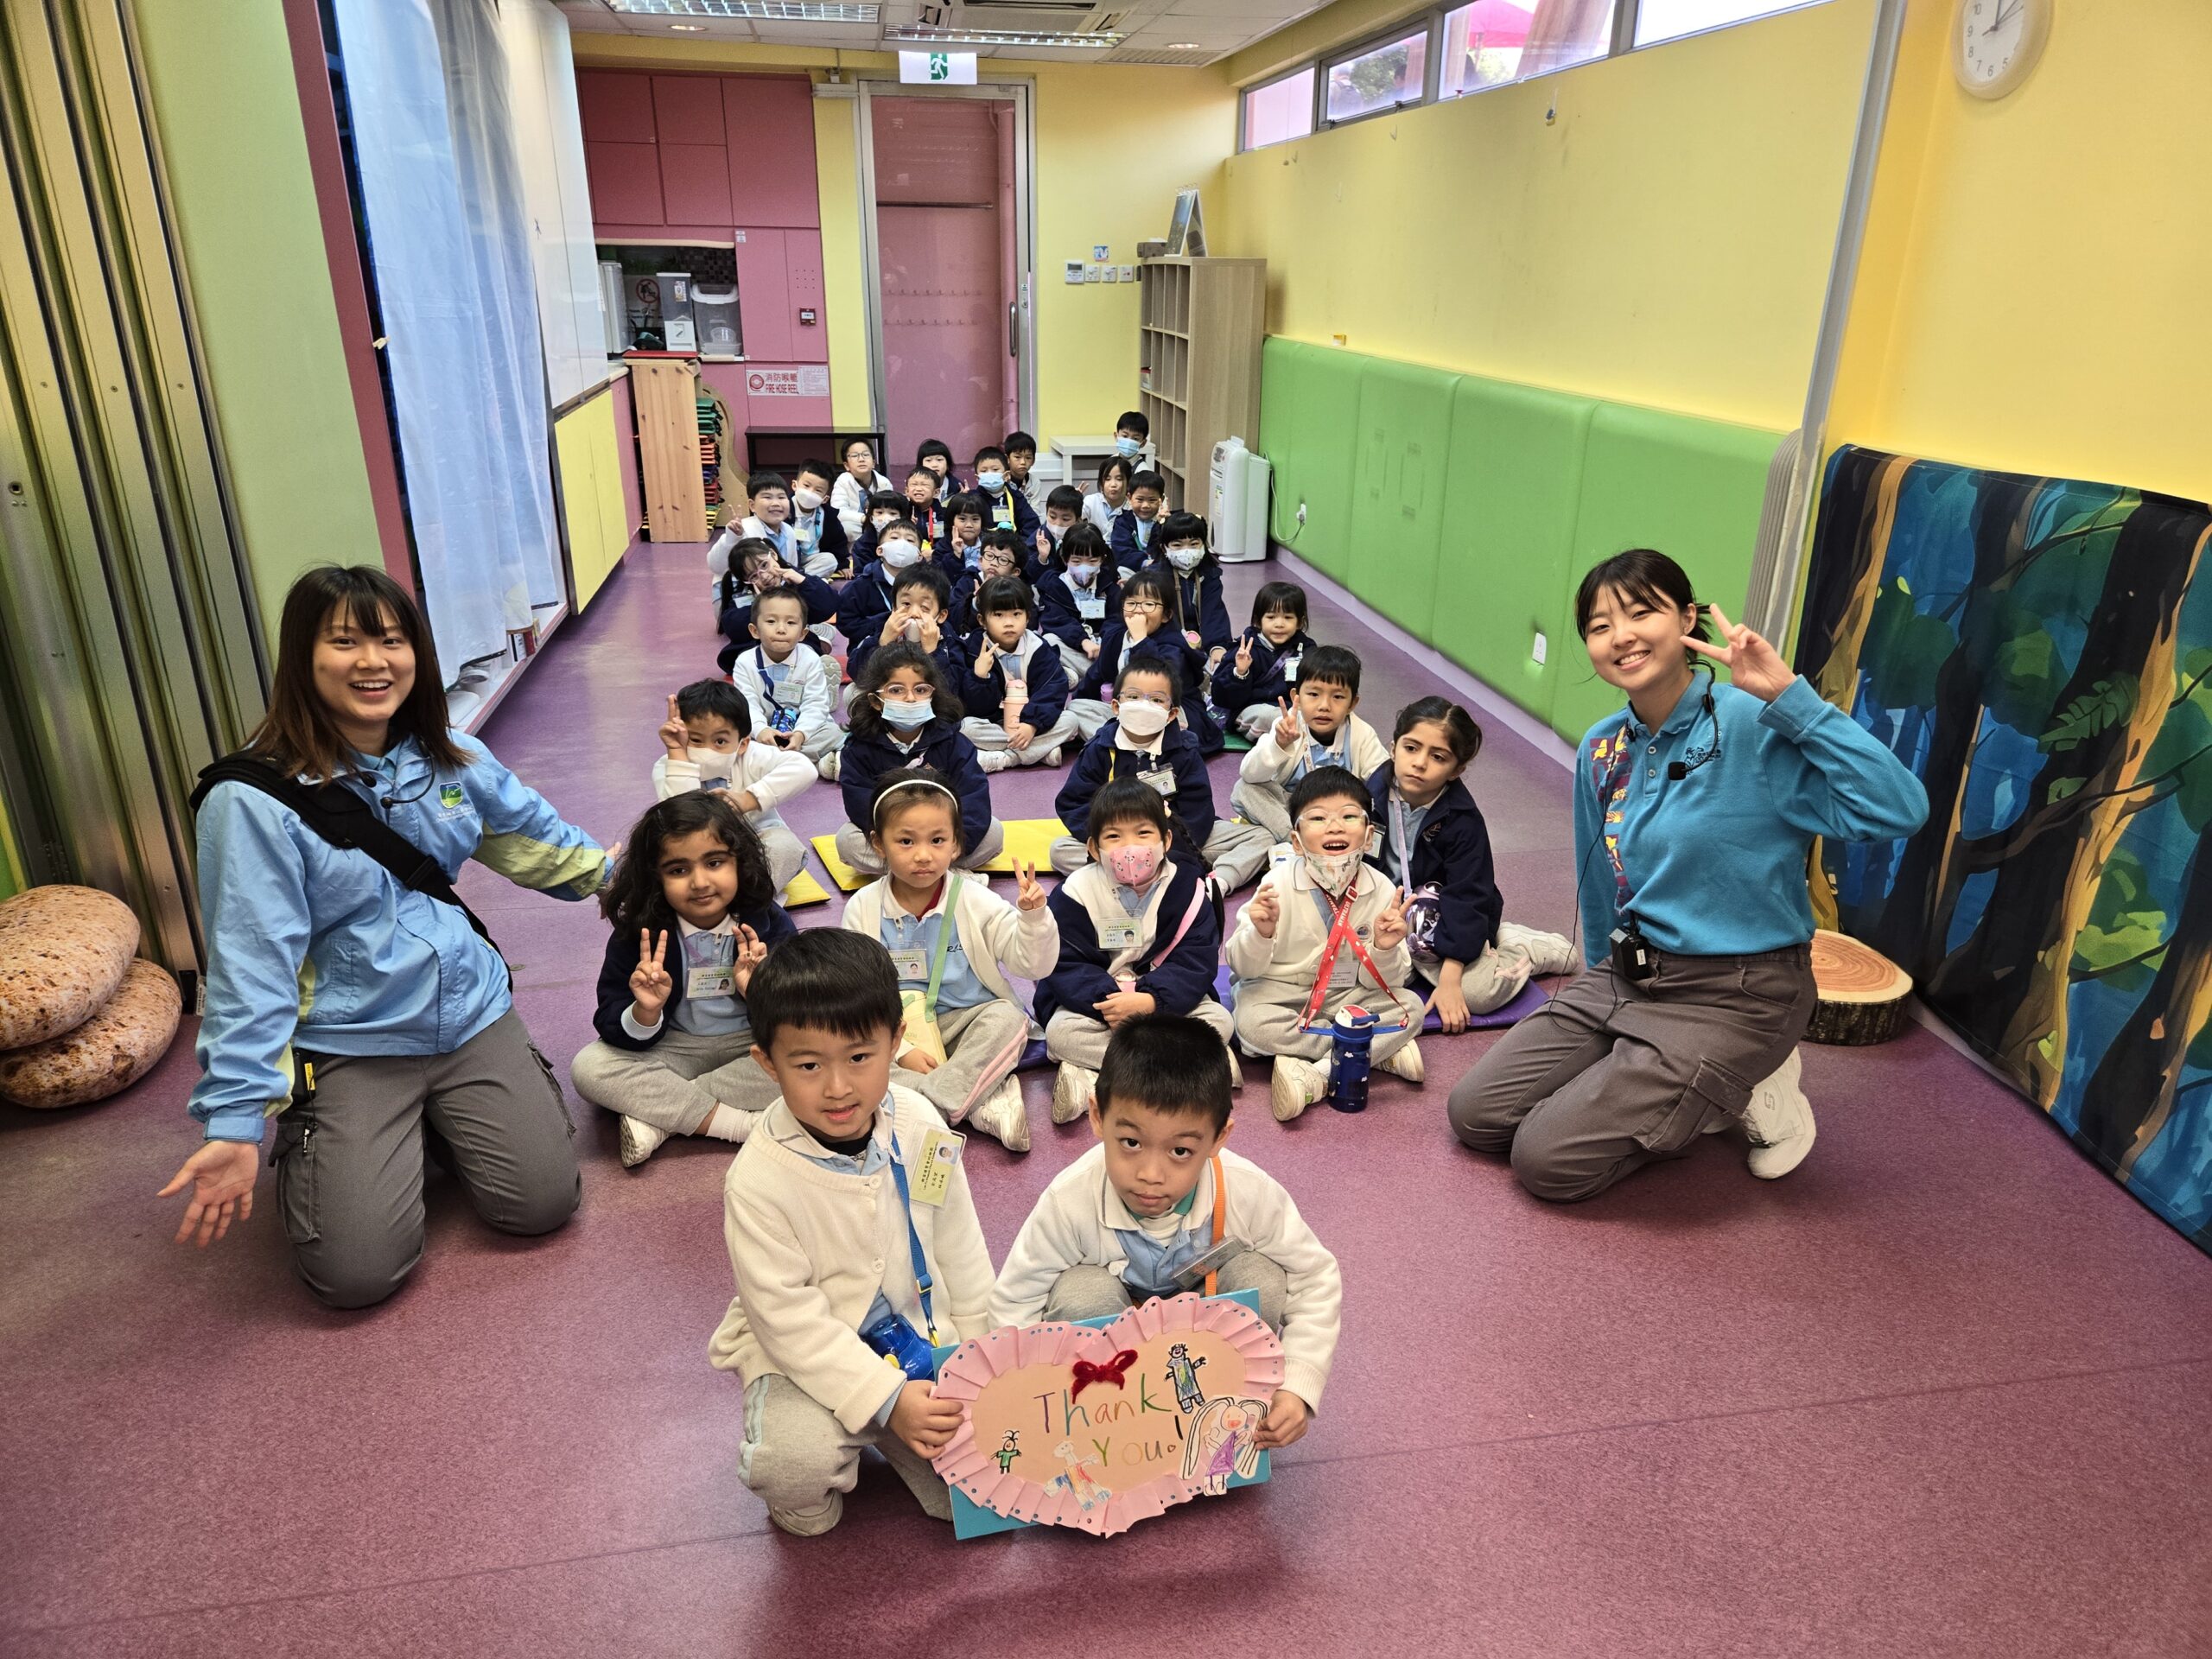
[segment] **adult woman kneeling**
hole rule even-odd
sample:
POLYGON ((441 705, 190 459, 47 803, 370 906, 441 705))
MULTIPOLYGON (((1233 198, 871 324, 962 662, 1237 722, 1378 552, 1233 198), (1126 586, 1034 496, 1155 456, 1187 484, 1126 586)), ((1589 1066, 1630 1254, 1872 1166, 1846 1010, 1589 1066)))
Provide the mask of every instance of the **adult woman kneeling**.
MULTIPOLYGON (((368 851, 333 844, 294 806, 247 781, 219 781, 206 791, 197 823, 199 892, 209 950, 205 1012, 196 1050, 203 1073, 188 1103, 207 1138, 161 1194, 192 1192, 177 1240, 207 1244, 250 1214, 265 1118, 276 1116, 271 1163, 296 1270, 319 1298, 335 1307, 367 1306, 391 1294, 416 1266, 423 1243, 424 1132, 435 1128, 479 1214, 500 1232, 537 1236, 563 1225, 581 1194, 572 1128, 558 1087, 513 1008, 506 965, 458 904, 420 890, 434 872, 404 883, 368 851)), ((452 879, 471 855, 520 884, 577 900, 602 886, 611 858, 469 737, 449 728, 434 644, 410 596, 380 569, 325 567, 303 574, 286 597, 269 713, 242 753, 267 778, 351 791, 338 802, 363 830, 378 819, 452 879)))
POLYGON ((1789 671, 1768 641, 1707 606, 1722 642, 1709 644, 1686 573, 1664 554, 1637 549, 1600 562, 1580 585, 1575 619, 1598 676, 1628 694, 1629 708, 1597 723, 1581 741, 1574 781, 1578 900, 1589 969, 1488 1051, 1451 1093, 1449 1112, 1459 1139, 1481 1152, 1510 1152, 1517 1179, 1537 1197, 1563 1201, 1589 1198, 1650 1160, 1680 1155, 1700 1135, 1741 1123, 1751 1142, 1751 1173, 1770 1179, 1796 1166, 1814 1141, 1813 1116, 1799 1089, 1796 1049, 1815 1008, 1807 860, 1813 836, 1864 842, 1908 835, 1927 815, 1920 782, 1868 733, 1789 671), (1700 657, 1729 668, 1733 683, 1719 685, 1700 657))

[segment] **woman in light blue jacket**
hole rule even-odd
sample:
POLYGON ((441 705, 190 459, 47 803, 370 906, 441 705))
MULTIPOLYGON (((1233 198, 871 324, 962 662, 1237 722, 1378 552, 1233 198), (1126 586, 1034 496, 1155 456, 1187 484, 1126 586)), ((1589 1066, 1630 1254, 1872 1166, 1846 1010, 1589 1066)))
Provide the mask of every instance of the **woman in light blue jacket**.
POLYGON ((326 1304, 364 1307, 391 1295, 412 1271, 423 1245, 423 1140, 435 1130, 479 1213, 501 1232, 536 1236, 564 1224, 581 1192, 572 1129, 558 1086, 513 1008, 507 966, 449 885, 471 856, 519 884, 575 900, 598 891, 612 858, 469 737, 449 728, 434 645, 411 596, 378 569, 364 566, 308 570, 287 594, 268 714, 244 751, 211 769, 197 821, 198 881, 208 963, 197 1055, 203 1072, 188 1104, 206 1138, 161 1195, 191 1191, 178 1241, 207 1244, 250 1215, 264 1125, 274 1117, 277 1201, 300 1275, 326 1304))

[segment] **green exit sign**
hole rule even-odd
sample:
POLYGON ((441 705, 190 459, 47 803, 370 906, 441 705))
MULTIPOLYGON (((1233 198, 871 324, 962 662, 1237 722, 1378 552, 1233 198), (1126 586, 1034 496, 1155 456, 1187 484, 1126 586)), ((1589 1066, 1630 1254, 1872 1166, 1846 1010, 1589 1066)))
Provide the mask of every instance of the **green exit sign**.
POLYGON ((899 79, 902 84, 976 85, 977 79, 976 54, 971 52, 924 52, 899 51, 899 79))

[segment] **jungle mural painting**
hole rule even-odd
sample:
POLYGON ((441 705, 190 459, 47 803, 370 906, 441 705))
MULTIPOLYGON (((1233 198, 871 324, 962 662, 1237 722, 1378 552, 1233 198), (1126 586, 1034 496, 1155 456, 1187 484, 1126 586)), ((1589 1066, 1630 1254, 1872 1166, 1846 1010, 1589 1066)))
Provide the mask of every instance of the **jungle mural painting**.
POLYGON ((2125 488, 1986 472, 1846 447, 1832 459, 1825 480, 1796 660, 1816 688, 1885 741, 1925 783, 1931 810, 1923 830, 1898 842, 1815 849, 1811 874, 1816 916, 1878 948, 1913 975, 1923 997, 2130 1192, 2200 1245, 2212 1251, 2212 570, 2205 567, 2212 520, 2204 505, 2125 488))

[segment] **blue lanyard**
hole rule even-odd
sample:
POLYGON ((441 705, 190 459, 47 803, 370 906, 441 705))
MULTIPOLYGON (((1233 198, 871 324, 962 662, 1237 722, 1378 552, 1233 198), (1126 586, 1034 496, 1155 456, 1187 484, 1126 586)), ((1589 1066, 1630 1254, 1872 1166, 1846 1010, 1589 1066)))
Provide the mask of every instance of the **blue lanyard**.
POLYGON ((940 1345, 934 1322, 931 1301, 933 1281, 928 1269, 925 1251, 914 1224, 909 1182, 898 1142, 891 1096, 887 1092, 881 1110, 891 1132, 888 1154, 906 1224, 913 1273, 927 1338, 933 1347, 940 1345))

